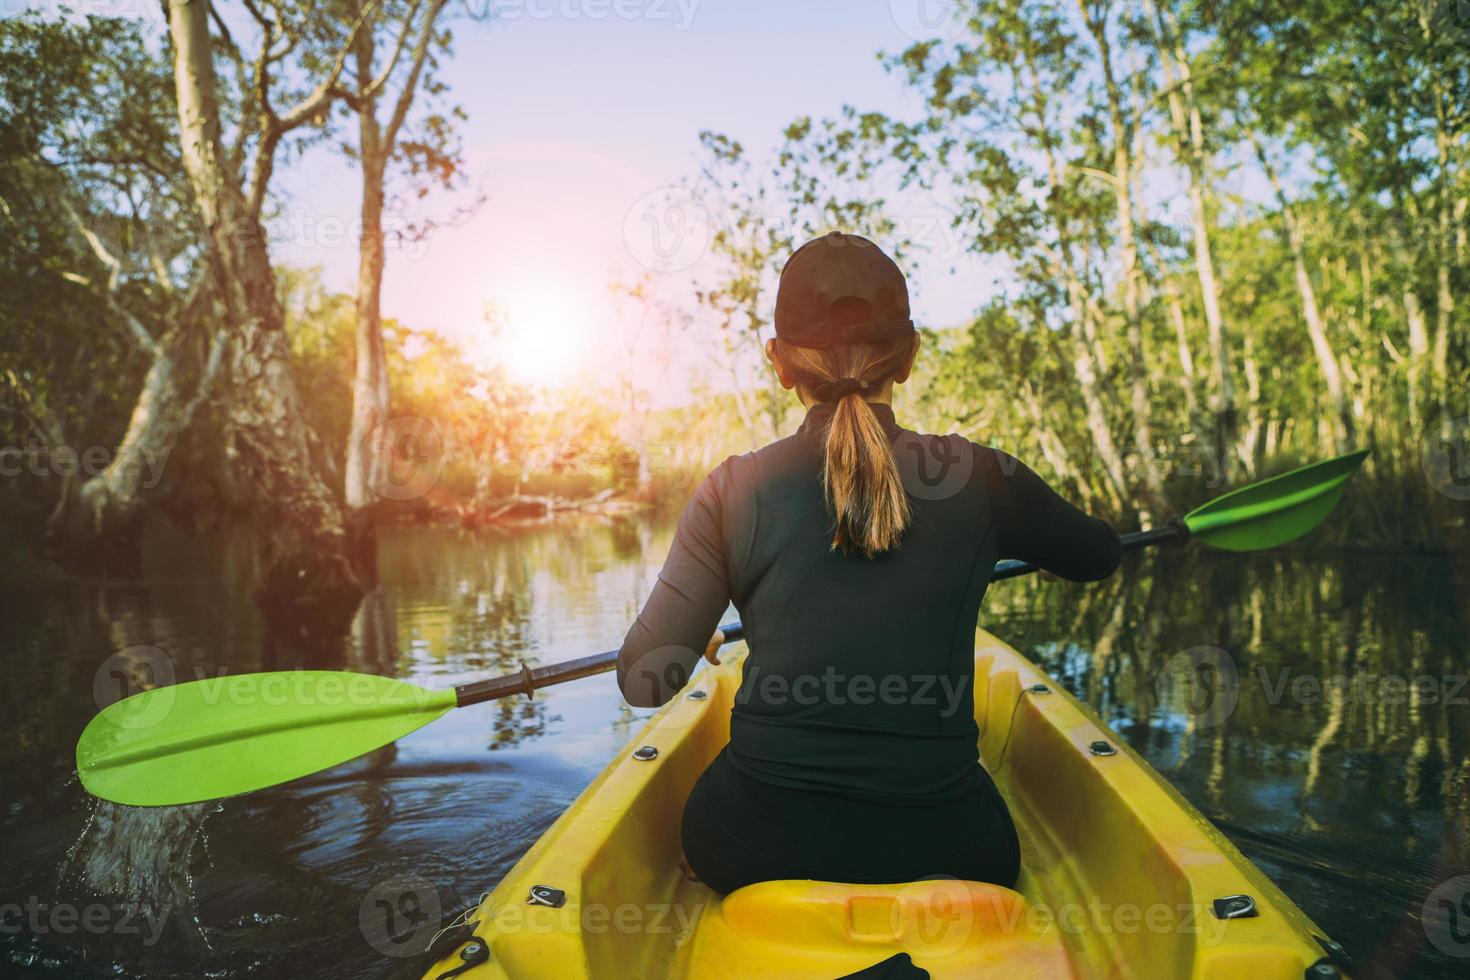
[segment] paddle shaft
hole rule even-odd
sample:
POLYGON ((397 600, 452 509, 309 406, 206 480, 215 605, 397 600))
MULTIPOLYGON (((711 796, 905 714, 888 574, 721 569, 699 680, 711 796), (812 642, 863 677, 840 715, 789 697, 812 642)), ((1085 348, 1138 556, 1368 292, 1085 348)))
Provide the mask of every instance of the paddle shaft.
MULTIPOLYGON (((615 668, 619 650, 610 650, 567 661, 532 668, 524 664, 518 672, 455 687, 457 706, 463 707, 518 694, 530 696, 539 689, 606 672, 615 668)), ((1181 522, 1172 522, 1161 526, 1121 535, 1120 539, 1125 552, 1165 543, 1187 540, 1188 532, 1181 522)), ((1025 562, 1010 560, 996 563, 991 581, 1020 577, 1038 571, 1038 566, 1025 562)), ((727 643, 743 639, 743 626, 738 621, 719 626, 727 643)))

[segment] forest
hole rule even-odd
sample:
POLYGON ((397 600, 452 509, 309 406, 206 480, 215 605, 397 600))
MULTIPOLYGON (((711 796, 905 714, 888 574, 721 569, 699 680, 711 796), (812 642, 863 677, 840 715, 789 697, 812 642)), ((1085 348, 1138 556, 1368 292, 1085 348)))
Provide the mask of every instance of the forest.
POLYGON ((258 530, 261 603, 271 623, 341 631, 373 577, 374 527, 386 519, 479 525, 523 516, 527 507, 678 507, 715 462, 794 431, 801 409, 763 367, 777 274, 803 240, 833 229, 869 235, 907 262, 984 255, 1001 271, 965 322, 925 323, 919 374, 897 397, 908 424, 1002 445, 1088 507, 1128 527, 1171 516, 1232 484, 1358 447, 1374 448, 1365 483, 1333 533, 1378 548, 1442 550, 1463 527, 1470 467, 1470 9, 1457 0, 1335 1, 977 0, 940 36, 874 55, 916 111, 903 115, 854 104, 831 116, 799 114, 762 144, 713 130, 688 135, 699 156, 679 187, 708 217, 707 256, 695 266, 606 285, 640 327, 595 382, 541 392, 470 356, 432 323, 384 317, 381 296, 396 245, 429 234, 446 213, 422 205, 464 189, 468 169, 457 131, 474 101, 443 80, 465 12, 443 0, 247 0, 227 5, 167 0, 159 19, 28 12, 0 20, 0 487, 7 548, 73 569, 126 569, 149 518, 199 530, 246 524, 258 530), (270 226, 287 205, 279 177, 312 154, 340 154, 361 178, 356 292, 343 294, 273 255, 270 226), (636 362, 680 344, 719 367, 673 399, 652 399, 636 362))

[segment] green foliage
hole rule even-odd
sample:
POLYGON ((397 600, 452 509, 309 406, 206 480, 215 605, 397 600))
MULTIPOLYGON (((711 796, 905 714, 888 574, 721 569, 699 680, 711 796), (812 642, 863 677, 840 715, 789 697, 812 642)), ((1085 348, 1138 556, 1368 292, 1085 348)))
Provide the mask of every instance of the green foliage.
MULTIPOLYGON (((1325 373, 1342 375, 1348 443, 1379 445, 1373 468, 1414 491, 1391 495, 1423 513, 1433 497, 1419 472, 1420 440, 1434 420, 1465 415, 1470 352, 1464 296, 1470 278, 1466 204, 1470 180, 1470 45, 1423 4, 1400 4, 1373 14, 1337 2, 1156 5, 985 0, 968 7, 966 30, 952 42, 925 41, 882 61, 924 99, 920 116, 900 120, 847 107, 833 120, 800 117, 786 131, 769 184, 786 190, 793 239, 816 227, 860 231, 876 227, 898 251, 919 246, 904 221, 875 222, 914 209, 920 189, 955 205, 951 230, 970 251, 1006 260, 1012 275, 1005 295, 982 304, 968 328, 935 334, 901 403, 913 419, 1020 451, 1079 498, 1116 514, 1139 492, 1131 479, 1121 500, 1112 494, 1101 434, 1119 448, 1147 421, 1175 508, 1200 502, 1225 483, 1331 454, 1340 441, 1325 373), (1132 230, 1140 244, 1146 413, 1125 398, 1132 354, 1126 341, 1121 254, 1115 109, 1132 179, 1132 230), (1206 270, 1216 281, 1223 361, 1207 328, 1206 270), (841 197, 853 178, 871 183, 863 194, 841 197), (1192 222, 1187 192, 1193 183, 1200 204, 1192 222), (798 208, 813 209, 824 220, 802 222, 798 208), (1307 327, 1321 321, 1321 344, 1307 327)), ((769 306, 770 275, 756 254, 731 254, 745 304, 769 306)), ((733 140, 705 143, 723 163, 749 157, 733 140)), ((765 206, 744 181, 743 192, 741 215, 765 206)), ((1132 478, 1138 462, 1125 453, 1116 463, 1132 478)), ((1425 526, 1405 526, 1408 537, 1423 539, 1425 526)))

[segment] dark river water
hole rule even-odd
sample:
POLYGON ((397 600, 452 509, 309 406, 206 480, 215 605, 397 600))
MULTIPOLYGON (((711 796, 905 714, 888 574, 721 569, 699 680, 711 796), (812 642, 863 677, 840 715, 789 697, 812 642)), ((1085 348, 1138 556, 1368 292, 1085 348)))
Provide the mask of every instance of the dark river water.
MULTIPOLYGON (((391 747, 317 777, 213 804, 150 811, 96 803, 75 781, 75 739, 98 706, 116 697, 116 665, 144 665, 179 679, 300 666, 335 667, 406 676, 435 688, 615 646, 652 582, 673 530, 667 519, 574 522, 515 534, 388 529, 380 542, 382 589, 365 603, 344 649, 303 654, 268 640, 248 596, 252 556, 241 544, 158 541, 141 580, 9 586, 0 591, 5 673, 0 698, 7 735, 0 748, 0 974, 81 977, 385 977, 408 962, 383 954, 426 944, 434 931, 488 890, 652 712, 625 708, 609 675, 451 714, 391 747), (373 916, 383 894, 405 891, 414 891, 417 927, 405 947, 385 942, 373 916)), ((1189 551, 1131 557, 1119 575, 1094 587, 1017 581, 994 585, 981 620, 1093 706, 1363 965, 1359 976, 1445 978, 1470 976, 1470 877, 1470 813, 1470 656, 1464 582, 1447 560, 1302 550, 1254 557, 1189 551)))

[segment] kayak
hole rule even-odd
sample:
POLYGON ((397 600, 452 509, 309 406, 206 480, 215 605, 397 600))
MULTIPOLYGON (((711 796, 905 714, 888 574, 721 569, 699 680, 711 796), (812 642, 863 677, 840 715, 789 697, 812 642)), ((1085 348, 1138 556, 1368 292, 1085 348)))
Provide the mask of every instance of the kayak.
POLYGON ((725 743, 744 650, 727 647, 722 665, 700 673, 637 734, 473 911, 426 977, 501 978, 744 978, 945 977, 1326 980, 1347 976, 1341 951, 1257 867, 1089 710, 1011 647, 979 630, 975 652, 975 707, 981 760, 1005 797, 1018 828, 1024 867, 1015 889, 945 878, 884 886, 805 881, 763 881, 723 897, 681 872, 680 825, 683 805, 696 779, 725 743))

